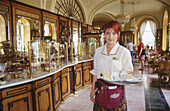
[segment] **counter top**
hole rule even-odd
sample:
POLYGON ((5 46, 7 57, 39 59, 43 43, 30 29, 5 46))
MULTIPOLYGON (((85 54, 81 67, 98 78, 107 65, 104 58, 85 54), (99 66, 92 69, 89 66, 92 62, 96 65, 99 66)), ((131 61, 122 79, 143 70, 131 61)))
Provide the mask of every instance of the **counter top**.
POLYGON ((67 65, 60 66, 60 68, 56 68, 54 69, 53 67, 52 72, 38 71, 40 72, 33 73, 33 78, 25 78, 27 79, 22 78, 12 79, 8 82, 7 80, 6 83, 2 85, 0 85, 0 89, 2 89, 10 87, 19 85, 31 82, 44 78, 52 75, 55 74, 65 68, 76 65, 80 63, 89 62, 89 61, 93 61, 93 59, 89 59, 87 60, 78 61, 76 62, 67 64, 67 65))

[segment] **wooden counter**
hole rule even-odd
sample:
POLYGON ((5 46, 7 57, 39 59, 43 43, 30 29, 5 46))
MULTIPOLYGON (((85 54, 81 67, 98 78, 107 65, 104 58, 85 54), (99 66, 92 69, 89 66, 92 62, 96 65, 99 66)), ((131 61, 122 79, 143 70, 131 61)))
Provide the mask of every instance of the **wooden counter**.
POLYGON ((0 85, 0 111, 51 111, 56 111, 60 103, 64 103, 64 100, 72 93, 74 94, 77 90, 83 88, 81 87, 90 84, 92 79, 91 78, 90 70, 92 69, 93 65, 93 60, 91 59, 89 60, 79 61, 79 62, 63 66, 63 67, 54 71, 50 73, 46 72, 40 72, 42 73, 37 76, 33 76, 35 77, 31 79, 15 79, 8 82, 4 85, 0 85))

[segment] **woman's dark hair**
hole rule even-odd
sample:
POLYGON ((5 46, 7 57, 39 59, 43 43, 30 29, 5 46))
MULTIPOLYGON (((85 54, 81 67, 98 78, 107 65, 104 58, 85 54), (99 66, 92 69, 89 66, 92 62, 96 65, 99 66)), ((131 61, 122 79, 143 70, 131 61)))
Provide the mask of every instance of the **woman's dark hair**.
POLYGON ((118 42, 120 38, 120 34, 119 34, 121 31, 121 26, 119 22, 112 20, 110 21, 109 21, 103 26, 104 34, 106 30, 106 29, 113 28, 113 29, 118 35, 118 40, 117 40, 118 42))

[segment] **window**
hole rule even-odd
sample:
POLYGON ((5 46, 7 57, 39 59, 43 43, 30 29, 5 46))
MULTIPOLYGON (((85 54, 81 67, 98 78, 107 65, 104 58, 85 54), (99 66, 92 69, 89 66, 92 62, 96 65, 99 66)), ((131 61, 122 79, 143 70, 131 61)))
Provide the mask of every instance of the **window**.
POLYGON ((141 24, 140 30, 140 33, 143 39, 143 42, 145 46, 148 45, 151 47, 151 45, 154 49, 155 45, 155 39, 156 29, 156 25, 153 21, 149 20, 145 21, 141 24))
POLYGON ((84 17, 82 10, 80 6, 76 0, 56 0, 55 8, 55 12, 58 14, 62 15, 66 17, 68 17, 75 20, 83 22, 85 22, 84 17))

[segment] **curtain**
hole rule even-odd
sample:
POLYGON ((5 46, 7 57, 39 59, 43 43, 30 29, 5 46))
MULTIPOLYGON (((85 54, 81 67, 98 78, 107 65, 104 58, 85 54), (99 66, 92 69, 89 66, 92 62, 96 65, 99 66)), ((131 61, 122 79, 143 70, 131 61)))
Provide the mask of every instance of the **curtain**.
POLYGON ((151 29, 152 32, 155 37, 156 35, 156 28, 157 30, 156 25, 153 21, 149 21, 149 22, 151 29))
POLYGON ((140 29, 140 36, 138 37, 142 37, 145 31, 146 26, 147 22, 148 21, 146 21, 142 23, 140 29))

